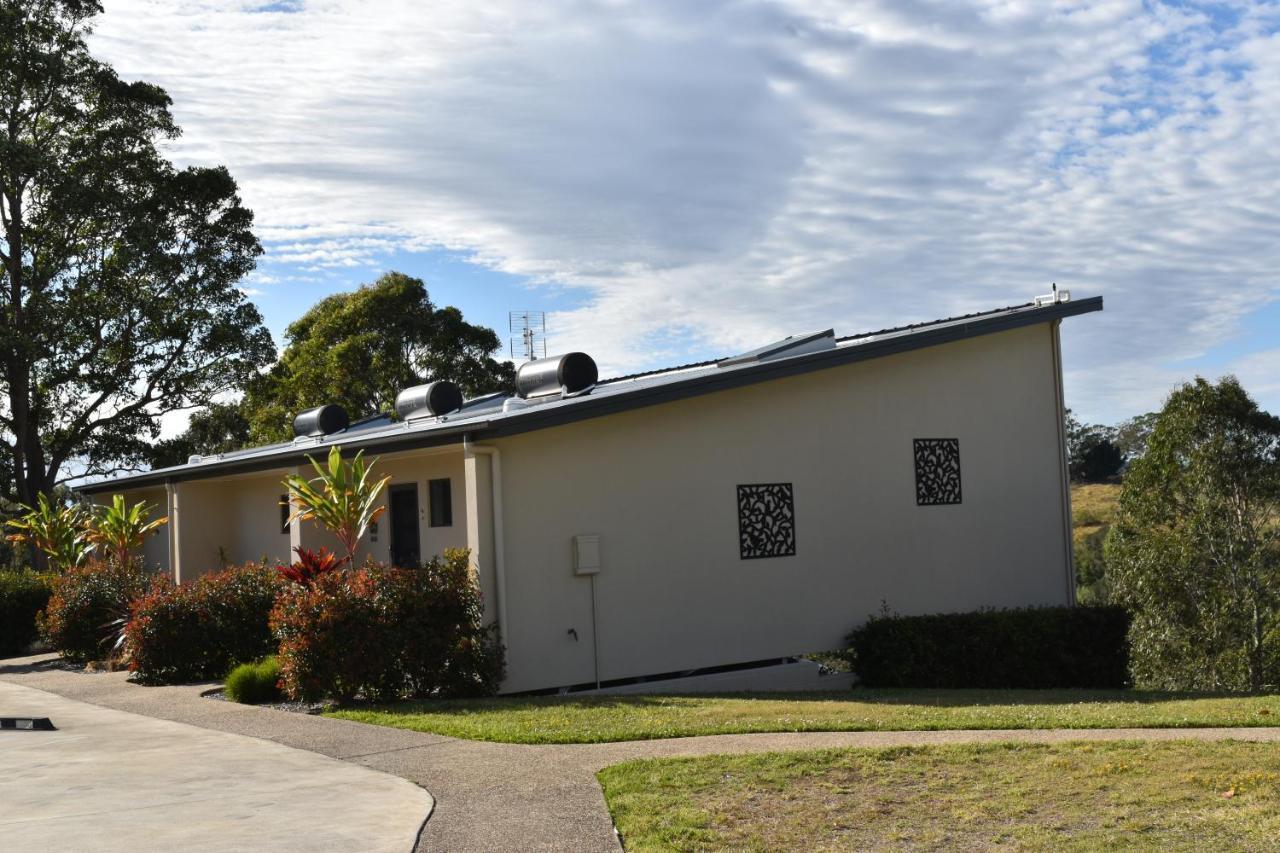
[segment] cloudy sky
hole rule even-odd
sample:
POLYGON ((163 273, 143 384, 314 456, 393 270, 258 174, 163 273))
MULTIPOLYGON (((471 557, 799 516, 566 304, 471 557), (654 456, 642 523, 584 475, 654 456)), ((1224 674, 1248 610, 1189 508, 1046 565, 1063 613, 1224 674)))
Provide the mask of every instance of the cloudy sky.
POLYGON ((552 350, 585 349, 610 373, 727 354, 791 332, 833 326, 842 334, 1028 301, 1055 281, 1078 297, 1103 293, 1107 311, 1065 322, 1068 404, 1089 420, 1109 422, 1156 407, 1174 381, 1234 371, 1267 407, 1280 412, 1280 9, 1263 3, 855 1, 851 0, 569 2, 296 0, 268 3, 231 0, 108 0, 91 47, 125 75, 166 86, 185 134, 171 152, 178 162, 228 165, 255 215, 267 255, 245 286, 276 334, 317 299, 396 269, 424 277, 435 299, 505 333, 508 309, 545 309, 552 350))

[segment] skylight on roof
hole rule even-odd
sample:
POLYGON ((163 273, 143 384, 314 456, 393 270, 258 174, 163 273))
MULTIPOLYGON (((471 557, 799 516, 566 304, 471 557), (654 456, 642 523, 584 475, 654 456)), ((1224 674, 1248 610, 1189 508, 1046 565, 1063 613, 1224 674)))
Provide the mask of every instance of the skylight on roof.
POLYGON ((792 336, 720 361, 717 366, 730 367, 755 362, 761 362, 831 349, 835 347, 834 329, 825 330, 792 336))

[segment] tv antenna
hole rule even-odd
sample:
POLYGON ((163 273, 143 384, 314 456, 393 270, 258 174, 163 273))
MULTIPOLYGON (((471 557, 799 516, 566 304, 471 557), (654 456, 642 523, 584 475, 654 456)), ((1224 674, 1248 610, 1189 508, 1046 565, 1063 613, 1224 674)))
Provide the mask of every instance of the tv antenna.
POLYGON ((528 361, 546 357, 545 312, 539 311, 510 311, 509 315, 510 347, 511 357, 513 361, 518 359, 528 361))

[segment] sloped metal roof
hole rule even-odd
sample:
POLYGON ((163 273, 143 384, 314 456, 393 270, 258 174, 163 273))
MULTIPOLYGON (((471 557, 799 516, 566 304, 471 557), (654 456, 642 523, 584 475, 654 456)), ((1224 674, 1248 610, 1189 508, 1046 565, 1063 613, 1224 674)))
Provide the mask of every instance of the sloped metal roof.
MULTIPOLYGON (((85 493, 158 485, 170 481, 195 479, 305 464, 308 455, 317 457, 335 445, 353 451, 384 452, 459 443, 466 434, 474 441, 552 427, 580 420, 911 350, 1101 310, 1103 305, 1101 296, 1039 307, 1029 304, 837 338, 834 347, 792 355, 784 353, 769 358, 719 359, 602 380, 586 395, 536 402, 518 401, 509 411, 503 409, 513 394, 493 394, 467 401, 460 411, 445 416, 394 422, 386 415, 367 418, 335 433, 203 457, 187 464, 82 484, 76 488, 85 493)), ((775 352, 776 343, 752 352, 775 352)))

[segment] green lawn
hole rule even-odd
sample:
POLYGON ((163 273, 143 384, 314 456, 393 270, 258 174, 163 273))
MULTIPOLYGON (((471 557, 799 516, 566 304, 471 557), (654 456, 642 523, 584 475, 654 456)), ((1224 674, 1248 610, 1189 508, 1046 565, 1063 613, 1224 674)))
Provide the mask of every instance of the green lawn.
POLYGON ((635 761, 607 768, 598 774, 611 812, 628 851, 677 850, 922 850, 945 849, 1095 850, 1108 849, 1249 851, 1280 850, 1280 749, 1279 745, 1238 742, 1174 742, 1040 745, 1014 744, 847 750, 635 761))
POLYGON ((347 708, 329 712, 329 716, 462 738, 515 743, 583 743, 753 732, 1047 728, 1267 726, 1280 722, 1280 696, 1197 697, 1127 691, 1079 691, 877 690, 857 689, 839 693, 736 696, 632 696, 573 698, 546 697, 424 702, 347 708))

